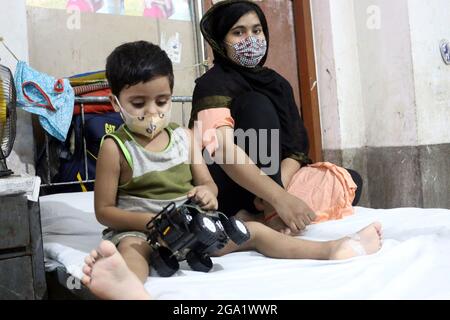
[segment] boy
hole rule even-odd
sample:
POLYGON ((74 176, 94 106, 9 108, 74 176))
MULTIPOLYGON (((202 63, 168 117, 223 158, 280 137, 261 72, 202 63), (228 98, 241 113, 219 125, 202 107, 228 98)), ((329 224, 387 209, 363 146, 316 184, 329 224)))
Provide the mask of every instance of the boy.
POLYGON ((112 92, 111 102, 116 111, 120 112, 125 122, 116 132, 105 136, 99 154, 96 172, 95 195, 95 212, 99 222, 109 227, 104 233, 104 238, 114 243, 132 271, 144 283, 149 273, 148 260, 150 249, 144 233, 149 220, 165 206, 173 201, 178 205, 186 201, 187 197, 193 197, 203 209, 217 209, 217 188, 204 164, 194 164, 190 157, 194 152, 189 131, 170 122, 171 97, 174 84, 172 64, 165 52, 155 45, 141 41, 122 45, 115 49, 107 59, 106 73, 112 92))
MULTIPOLYGON (((142 41, 122 45, 115 49, 107 59, 106 74, 112 90, 111 102, 116 110, 121 113, 125 123, 115 133, 105 136, 97 162, 95 190, 95 209, 97 220, 109 228, 104 232, 104 239, 109 240, 115 245, 129 268, 143 284, 149 275, 148 259, 151 249, 146 240, 145 232, 148 221, 172 200, 178 205, 192 197, 204 210, 217 209, 217 188, 203 161, 191 161, 196 158, 202 160, 201 152, 189 130, 170 123, 171 99, 174 82, 172 65, 166 53, 156 45, 142 41)), ((269 257, 278 258, 344 259, 360 254, 371 254, 379 250, 381 243, 381 224, 374 223, 363 229, 354 236, 326 242, 307 241, 284 235, 269 228, 258 222, 250 221, 246 223, 252 238, 239 247, 230 241, 226 247, 215 255, 221 255, 238 250, 255 250, 269 257)), ((99 256, 94 250, 86 259, 84 283, 100 296, 108 289, 102 287, 96 288, 93 270, 95 262, 99 256)))

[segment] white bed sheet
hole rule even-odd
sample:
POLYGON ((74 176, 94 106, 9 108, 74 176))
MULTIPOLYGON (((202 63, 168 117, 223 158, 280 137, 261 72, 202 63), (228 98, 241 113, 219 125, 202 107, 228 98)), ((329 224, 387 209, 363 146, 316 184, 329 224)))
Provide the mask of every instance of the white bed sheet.
MULTIPOLYGON (((346 261, 284 260, 266 258, 256 252, 233 253, 219 258, 213 258, 214 266, 210 273, 193 272, 183 263, 180 271, 170 278, 162 278, 153 273, 144 286, 156 299, 243 299, 446 299, 450 299, 450 210, 436 209, 403 208, 386 210, 379 210, 357 207, 354 215, 342 220, 327 222, 309 227, 302 238, 320 240, 334 239, 354 232, 375 220, 383 223, 384 241, 382 249, 375 255, 354 258, 346 261)), ((84 256, 99 243, 103 227, 95 219, 93 207, 93 192, 45 196, 40 198, 46 268, 49 270, 62 263, 73 276, 80 277, 84 256)))

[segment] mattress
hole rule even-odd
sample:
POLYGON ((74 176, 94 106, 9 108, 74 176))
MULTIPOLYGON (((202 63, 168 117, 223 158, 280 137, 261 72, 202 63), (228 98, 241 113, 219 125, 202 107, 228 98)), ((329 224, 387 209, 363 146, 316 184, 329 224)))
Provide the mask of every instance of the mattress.
MULTIPOLYGON (((338 221, 331 221, 309 226, 301 238, 313 240, 330 240, 354 233, 371 222, 379 221, 383 224, 384 238, 382 249, 374 255, 358 257, 343 261, 296 260, 267 258, 254 251, 234 253, 213 259, 214 267, 209 273, 194 272, 184 262, 176 274, 169 278, 161 278, 153 271, 145 284, 146 290, 156 299, 240 300, 259 299, 271 300, 286 299, 450 299, 450 210, 444 209, 401 208, 393 209, 373 209, 356 207, 354 215, 338 221)), ((80 277, 84 258, 101 241, 101 231, 105 228, 95 220, 92 192, 42 196, 40 200, 46 271, 62 268, 76 279, 80 277)))

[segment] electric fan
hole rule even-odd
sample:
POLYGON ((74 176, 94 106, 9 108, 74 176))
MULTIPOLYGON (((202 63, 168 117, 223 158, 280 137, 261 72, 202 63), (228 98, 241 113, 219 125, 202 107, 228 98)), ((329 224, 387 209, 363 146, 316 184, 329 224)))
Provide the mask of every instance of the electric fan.
POLYGON ((9 155, 12 149, 16 131, 16 92, 12 75, 11 70, 0 64, 0 145, 0 177, 11 175, 13 172, 7 168, 6 159, 9 155))

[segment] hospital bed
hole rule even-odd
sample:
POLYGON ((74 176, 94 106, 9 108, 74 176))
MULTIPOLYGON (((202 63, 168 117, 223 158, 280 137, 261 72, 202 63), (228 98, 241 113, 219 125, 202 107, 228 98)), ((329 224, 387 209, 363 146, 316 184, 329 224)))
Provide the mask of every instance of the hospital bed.
MULTIPOLYGON (((195 272, 182 262, 179 272, 169 278, 161 278, 153 271, 144 286, 155 299, 231 300, 242 299, 287 299, 450 299, 450 210, 444 209, 401 208, 391 209, 375 209, 356 207, 354 215, 341 220, 326 222, 309 226, 300 238, 323 241, 334 239, 353 233, 372 222, 379 221, 383 224, 383 247, 378 253, 368 256, 362 256, 343 261, 296 260, 267 258, 256 252, 240 252, 213 259, 214 267, 209 273, 195 272)), ((56 293, 51 298, 77 298, 88 299, 94 297, 79 283, 85 256, 99 244, 104 227, 97 222, 94 213, 93 192, 53 194, 40 197, 40 203, 46 270, 50 289, 56 293)), ((187 97, 173 101, 189 102, 187 97)), ((51 181, 42 188, 52 186, 51 181)))

